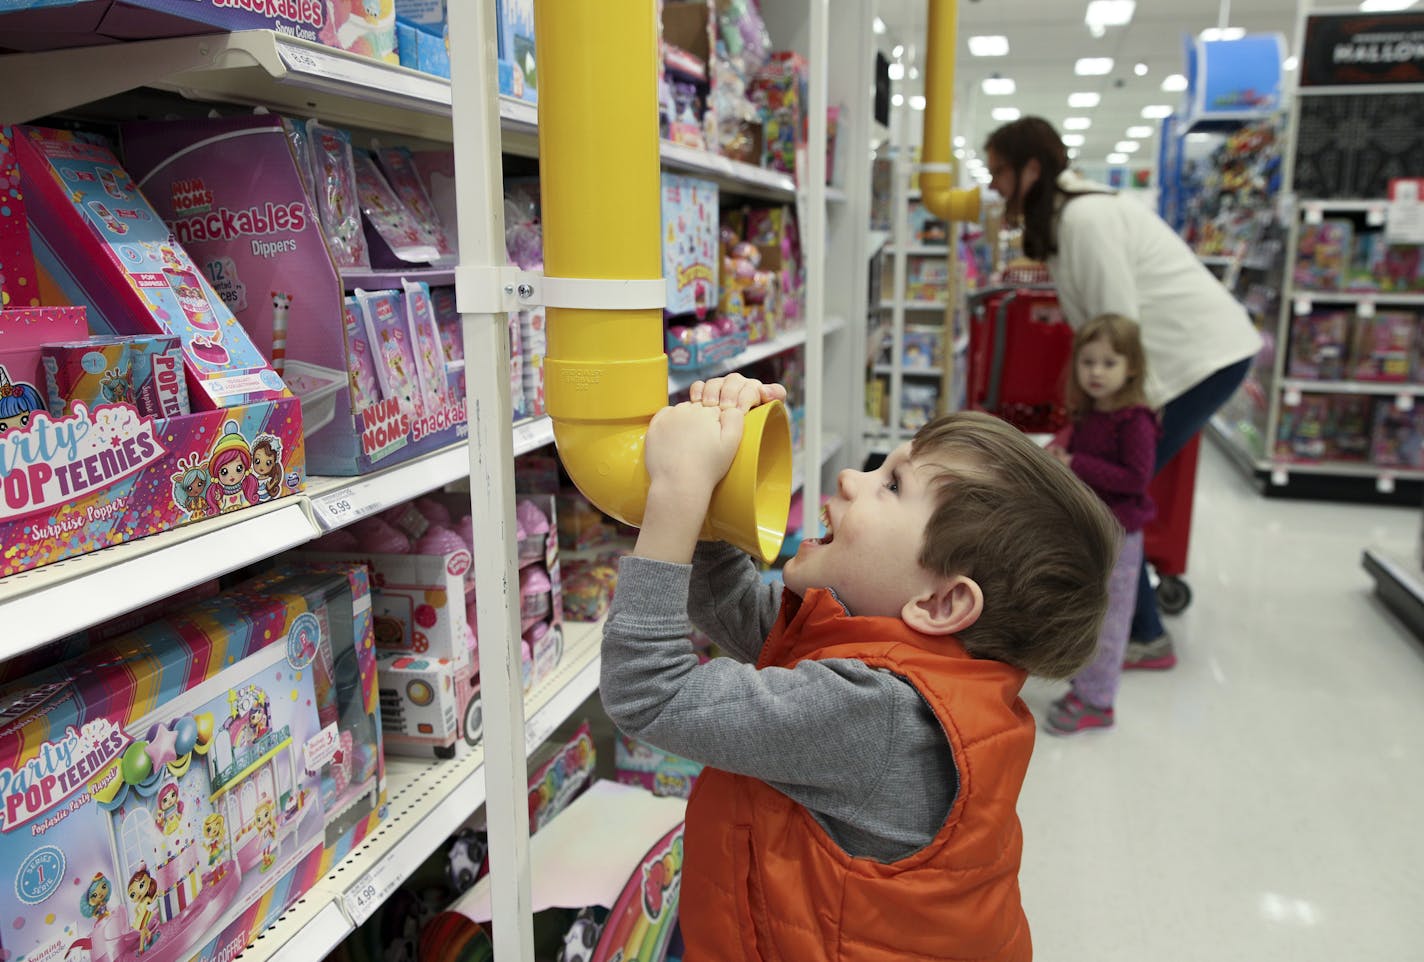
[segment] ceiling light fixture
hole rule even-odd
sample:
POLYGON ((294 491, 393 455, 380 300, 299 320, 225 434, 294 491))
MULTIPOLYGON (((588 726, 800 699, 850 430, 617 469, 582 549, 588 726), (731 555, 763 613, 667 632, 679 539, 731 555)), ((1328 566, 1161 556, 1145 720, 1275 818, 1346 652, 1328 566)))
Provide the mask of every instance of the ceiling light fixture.
POLYGON ((891 53, 893 58, 898 59, 902 57, 904 53, 904 48, 903 44, 897 44, 892 49, 891 53))
POLYGON ((888 65, 887 75, 890 80, 899 80, 903 79, 905 72, 905 68, 903 64, 898 62, 893 62, 888 65))
POLYGON ((957 148, 964 147, 966 144, 966 138, 962 136, 955 136, 953 139, 953 146, 957 148))
POLYGON ((1143 62, 1137 62, 1134 67, 1134 74, 1139 77, 1147 75, 1149 71, 1149 68, 1147 64, 1143 62))
POLYGON ((995 96, 1013 95, 1016 91, 1016 85, 1014 79, 996 76, 982 80, 981 89, 986 95, 995 96))
POLYGON ((1154 128, 1147 126, 1131 126, 1126 131, 1126 136, 1130 139, 1140 140, 1152 137, 1154 133, 1154 128))
POLYGON ((1101 95, 1096 92, 1076 92, 1070 94, 1068 98, 1068 105, 1073 108, 1078 109, 1094 108, 1101 102, 1101 95))
POLYGON ((1221 28, 1208 28, 1201 31, 1198 37, 1204 41, 1209 42, 1239 40, 1245 36, 1246 32, 1244 28, 1238 27, 1223 27, 1221 28))
POLYGON ((910 99, 910 105, 913 110, 922 111, 926 108, 926 98, 922 95, 913 95, 910 99))
POLYGON ((1076 148, 1071 148, 1067 151, 1067 155, 1069 159, 1076 159, 1079 154, 1079 150, 1076 148))
POLYGON ((1113 59, 1106 57, 1096 58, 1079 58, 1075 63, 1074 71, 1077 76, 1101 76, 1110 73, 1113 67, 1113 59))
POLYGON ((886 33, 886 26, 883 20, 878 16, 874 18, 872 25, 873 32, 878 35, 882 35, 886 33))
POLYGON ((1129 161, 1127 155, 1120 153, 1109 153, 1106 158, 1106 162, 1110 164, 1119 165, 1125 164, 1129 161))
POLYGON ((1081 147, 1085 142, 1085 136, 1081 134, 1069 133, 1062 135, 1060 139, 1065 146, 1070 147, 1081 147))
POLYGON ((1094 37, 1100 38, 1105 35, 1107 27, 1124 26, 1130 23, 1136 6, 1135 0, 1091 0, 1086 9, 1084 21, 1094 37))
POLYGON ((1286 72, 1290 72, 1294 71, 1298 68, 1299 62, 1298 58, 1295 56, 1288 56, 1282 63, 1282 69, 1286 72))
POLYGON ((1006 56, 1009 52, 1009 43, 1007 37, 1002 35, 977 35, 968 37, 968 45, 971 55, 978 57, 989 57, 1006 56))
POLYGON ((1116 143, 1114 149, 1117 153, 1134 153, 1139 150, 1141 145, 1137 141, 1131 140, 1124 140, 1116 143))
POLYGON ((1017 121, 1021 116, 1021 112, 1018 108, 1010 107, 1000 107, 992 109, 991 116, 995 121, 1006 122, 1017 121))
POLYGON ((1146 119, 1164 119, 1172 115, 1174 109, 1169 105, 1158 104, 1144 107, 1141 112, 1141 116, 1146 119))
POLYGON ((907 75, 909 79, 914 80, 920 78, 920 72, 917 67, 911 66, 908 70, 907 75))
POLYGON ((1363 12, 1390 12, 1408 9, 1414 5, 1414 0, 1362 0, 1359 9, 1363 12))
POLYGON ((897 93, 892 96, 892 105, 898 107, 904 105, 904 99, 903 95, 897 93))
POLYGON ((1065 130, 1085 130, 1090 128, 1092 124, 1091 118, 1074 116, 1065 118, 1062 125, 1065 130))
POLYGON ((1181 74, 1172 74, 1163 79, 1161 86, 1161 90, 1165 92, 1180 92, 1185 91, 1188 87, 1188 81, 1185 75, 1181 74))

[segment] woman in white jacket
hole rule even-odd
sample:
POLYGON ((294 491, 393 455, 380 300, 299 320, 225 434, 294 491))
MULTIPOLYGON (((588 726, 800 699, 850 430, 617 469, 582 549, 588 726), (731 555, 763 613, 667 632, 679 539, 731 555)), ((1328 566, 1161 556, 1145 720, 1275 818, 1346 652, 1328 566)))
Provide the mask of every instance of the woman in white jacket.
MULTIPOLYGON (((1067 152, 1052 124, 1038 117, 1026 117, 998 128, 987 140, 985 147, 992 188, 1006 200, 1006 220, 1023 228, 1025 254, 1048 265, 1065 316, 1075 329, 1100 314, 1118 314, 1138 321, 1147 361, 1146 395, 1150 404, 1162 411, 1162 430, 1155 457, 1159 471, 1239 388, 1263 342, 1244 309, 1198 259, 1180 237, 1145 205, 1068 171, 1067 152)), ((1171 641, 1163 628, 1144 563, 1126 667, 1169 669, 1176 661, 1171 641)))

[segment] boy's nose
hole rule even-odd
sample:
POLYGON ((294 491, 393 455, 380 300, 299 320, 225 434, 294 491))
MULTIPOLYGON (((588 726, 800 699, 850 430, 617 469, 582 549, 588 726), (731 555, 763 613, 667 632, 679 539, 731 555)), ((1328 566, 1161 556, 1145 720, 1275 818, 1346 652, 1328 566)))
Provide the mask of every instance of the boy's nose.
POLYGON ((837 474, 837 486, 838 492, 843 499, 850 500, 853 495, 853 490, 858 480, 863 474, 847 467, 837 474))

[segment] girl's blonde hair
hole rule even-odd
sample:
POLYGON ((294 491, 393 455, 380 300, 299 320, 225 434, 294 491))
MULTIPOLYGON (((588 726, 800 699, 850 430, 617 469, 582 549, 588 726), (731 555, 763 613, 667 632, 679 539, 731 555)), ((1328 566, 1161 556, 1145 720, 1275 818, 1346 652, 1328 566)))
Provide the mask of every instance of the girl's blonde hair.
POLYGON ((1115 408, 1147 406, 1144 386, 1147 372, 1145 354, 1142 347, 1139 326, 1135 321, 1118 314, 1102 314, 1093 318, 1076 332, 1066 380, 1065 401, 1070 420, 1076 421, 1094 411, 1094 401, 1082 389, 1077 380, 1076 367, 1079 354, 1085 346, 1100 339, 1106 340, 1113 351, 1125 358, 1129 373, 1122 387, 1111 400, 1115 408))

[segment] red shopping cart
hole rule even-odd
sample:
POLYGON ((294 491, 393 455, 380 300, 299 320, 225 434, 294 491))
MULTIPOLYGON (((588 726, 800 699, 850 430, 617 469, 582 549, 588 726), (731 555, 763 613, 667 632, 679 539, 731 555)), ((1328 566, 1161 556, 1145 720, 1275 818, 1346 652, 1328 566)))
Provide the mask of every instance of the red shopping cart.
MULTIPOLYGON (((968 354, 966 396, 970 408, 995 414, 1029 434, 1054 434, 1067 425, 1067 414, 1062 402, 1072 347, 1073 332, 1064 319, 1053 287, 1043 285, 988 289, 970 297, 970 340, 968 354)), ((1200 436, 1195 437, 1155 476, 1149 491, 1157 507, 1157 518, 1144 529, 1144 552, 1158 574, 1157 598, 1163 613, 1178 614, 1191 603, 1191 590, 1185 579, 1200 436)))

